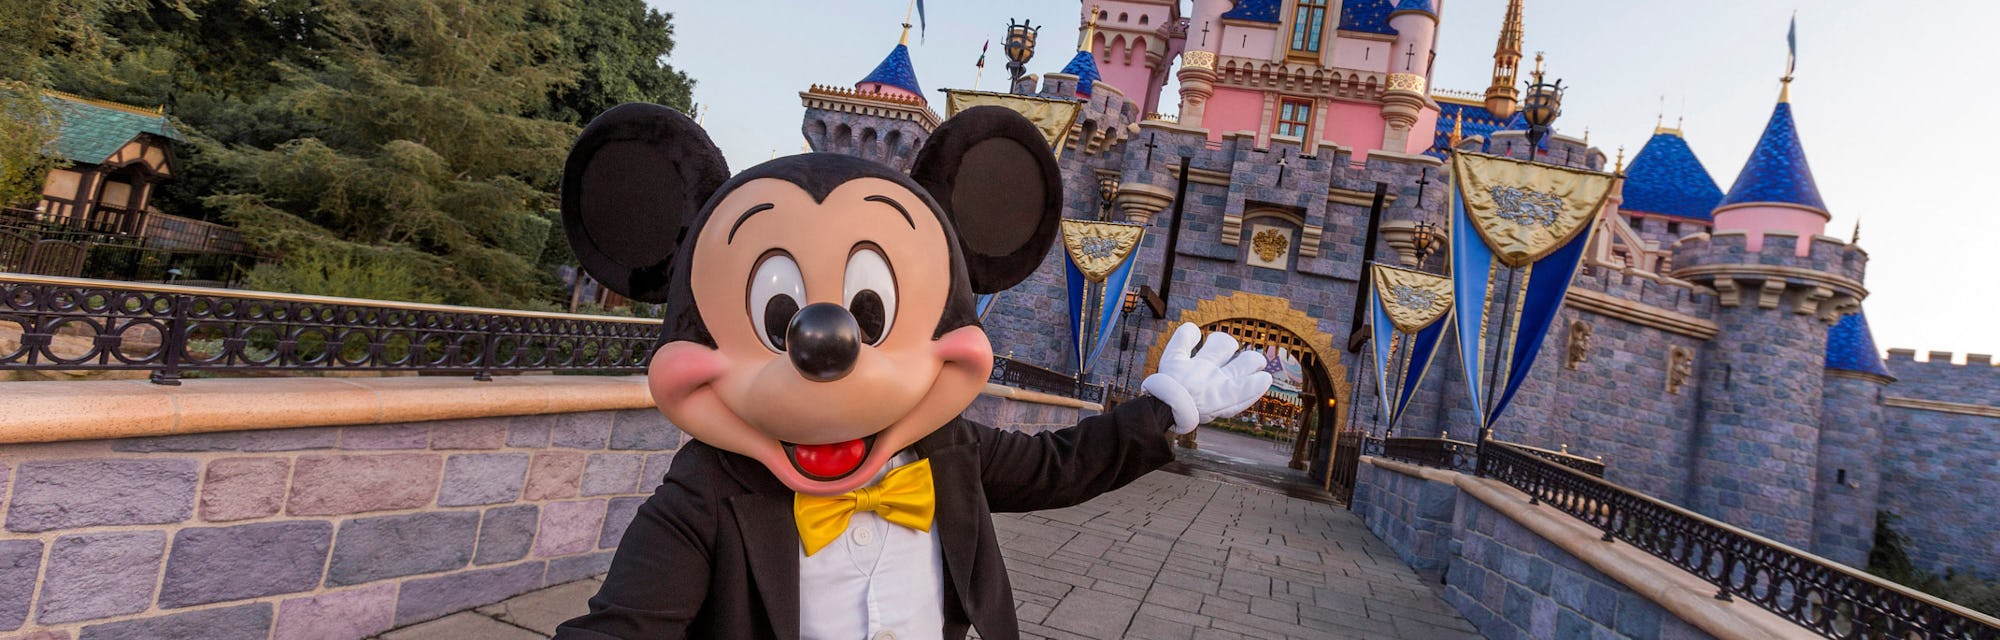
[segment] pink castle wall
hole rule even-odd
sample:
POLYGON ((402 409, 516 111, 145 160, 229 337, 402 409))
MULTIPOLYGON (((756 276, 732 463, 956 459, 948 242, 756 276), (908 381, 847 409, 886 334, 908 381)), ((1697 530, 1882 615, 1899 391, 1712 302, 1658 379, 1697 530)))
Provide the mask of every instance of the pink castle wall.
MULTIPOLYGON (((1329 102, 1326 124, 1323 128, 1322 140, 1354 149, 1355 161, 1363 161, 1368 151, 1382 148, 1384 122, 1380 114, 1380 107, 1376 105, 1341 101, 1329 102)), ((1427 144, 1430 136, 1424 136, 1427 144)))
MULTIPOLYGON (((1276 30, 1271 28, 1248 27, 1236 24, 1220 25, 1220 34, 1210 33, 1211 38, 1220 37, 1220 55, 1242 57, 1257 60, 1272 60, 1276 45, 1276 30)), ((1200 43, 1200 25, 1191 25, 1189 37, 1192 42, 1200 43)))
POLYGON ((1256 131, 1261 139, 1268 132, 1260 130, 1260 125, 1264 102, 1262 92, 1217 86, 1205 110, 1202 126, 1209 130, 1209 139, 1219 141, 1223 134, 1243 130, 1256 131))
POLYGON ((1391 58, 1390 52, 1393 47, 1392 43, 1352 37, 1337 38, 1333 45, 1333 66, 1346 69, 1355 69, 1387 73, 1391 58))
POLYGON ((1140 46, 1143 40, 1122 34, 1112 35, 1109 45, 1103 43, 1103 36, 1099 36, 1100 43, 1097 52, 1099 70, 1102 77, 1101 81, 1115 87, 1129 96, 1139 96, 1149 88, 1150 71, 1145 67, 1146 59, 1145 52, 1140 46))
MULTIPOLYGON (((1817 212, 1789 206, 1748 206, 1719 212, 1714 215, 1716 231, 1739 229, 1748 231, 1746 249, 1753 251, 1761 250, 1765 232, 1775 232, 1796 234, 1803 239, 1808 239, 1815 235, 1824 235, 1827 216, 1817 212)), ((1805 256, 1810 248, 1812 243, 1801 241, 1796 255, 1805 256)))
POLYGON ((1435 134, 1437 121, 1440 113, 1435 109, 1425 108, 1418 113, 1417 121, 1407 139, 1406 147, 1402 152, 1410 154, 1419 154, 1428 150, 1435 142, 1435 134))

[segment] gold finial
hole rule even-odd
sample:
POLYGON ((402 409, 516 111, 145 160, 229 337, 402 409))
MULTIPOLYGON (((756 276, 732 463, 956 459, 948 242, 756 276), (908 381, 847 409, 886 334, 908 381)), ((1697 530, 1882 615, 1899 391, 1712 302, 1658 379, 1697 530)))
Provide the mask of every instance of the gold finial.
POLYGON ((1094 38, 1094 33, 1098 17, 1101 10, 1101 5, 1093 4, 1090 13, 1085 29, 1077 47, 1077 51, 1088 51, 1092 50, 1092 42, 1094 38))
POLYGON ((1543 73, 1543 67, 1544 55, 1542 51, 1537 51, 1535 59, 1535 66, 1534 73, 1538 75, 1538 76, 1543 73))
POLYGON ((1781 92, 1778 101, 1780 103, 1789 103, 1789 87, 1794 77, 1788 75, 1781 78, 1781 92))
POLYGON ((1583 134, 1583 138, 1582 138, 1584 146, 1587 147, 1589 142, 1590 130, 1586 124, 1583 134))
POLYGON ((903 45, 907 45, 907 34, 912 25, 910 19, 914 13, 916 0, 911 0, 906 9, 906 15, 904 20, 901 25, 902 29, 899 44, 903 45))
POLYGON ((1625 148, 1621 145, 1618 149, 1615 165, 1614 174, 1623 174, 1623 165, 1625 153, 1625 148))
POLYGON ((1464 117, 1463 109, 1454 114, 1454 119, 1452 131, 1448 136, 1448 140, 1452 147, 1456 147, 1463 139, 1462 128, 1464 117))
POLYGON ((1858 244, 1859 238, 1860 221, 1858 217, 1853 227, 1850 244, 1858 244))

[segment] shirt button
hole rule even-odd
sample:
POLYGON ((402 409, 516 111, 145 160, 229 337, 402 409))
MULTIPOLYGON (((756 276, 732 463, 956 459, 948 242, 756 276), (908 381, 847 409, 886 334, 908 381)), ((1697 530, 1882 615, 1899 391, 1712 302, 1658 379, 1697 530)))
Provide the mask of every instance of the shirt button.
MULTIPOLYGON (((871 545, 875 538, 875 530, 869 526, 864 525, 855 527, 851 537, 856 545, 865 546, 871 545)), ((892 640, 893 636, 889 639, 883 640, 892 640)))
POLYGON ((886 630, 881 632, 880 632, 873 637, 873 640, 896 640, 897 637, 893 631, 886 630))

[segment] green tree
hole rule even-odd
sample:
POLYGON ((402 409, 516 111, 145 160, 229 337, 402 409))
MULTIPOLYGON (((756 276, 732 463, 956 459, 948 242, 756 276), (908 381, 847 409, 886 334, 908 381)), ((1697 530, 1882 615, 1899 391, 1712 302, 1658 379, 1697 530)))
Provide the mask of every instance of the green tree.
POLYGON ((641 0, 598 0, 577 3, 559 16, 558 26, 566 56, 580 64, 577 82, 551 93, 549 105, 540 113, 545 117, 582 125, 609 108, 628 102, 652 102, 688 112, 692 107, 693 79, 664 62, 674 49, 672 14, 652 10, 641 0))

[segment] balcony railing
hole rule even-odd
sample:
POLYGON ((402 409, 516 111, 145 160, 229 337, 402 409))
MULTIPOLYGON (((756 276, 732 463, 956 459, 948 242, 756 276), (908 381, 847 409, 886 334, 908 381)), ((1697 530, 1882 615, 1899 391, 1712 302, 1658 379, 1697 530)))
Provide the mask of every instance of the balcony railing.
POLYGON ((1718 599, 1743 598, 1809 630, 1829 638, 1940 638, 1982 640, 2000 638, 1999 620, 1793 548, 1588 475, 1517 445, 1490 441, 1481 462, 1484 475, 1527 493, 1535 502, 1544 503, 1603 530, 1605 540, 1622 540, 1716 585, 1718 599))
POLYGON ((1103 386, 1084 383, 1073 377, 996 355, 992 372, 988 381, 1000 385, 1061 396, 1094 403, 1103 403, 1105 399, 1105 390, 1103 386))
POLYGON ((1470 473, 1474 470, 1476 446, 1470 443, 1440 438, 1391 437, 1387 438, 1367 438, 1361 451, 1367 455, 1378 455, 1419 465, 1470 473))

